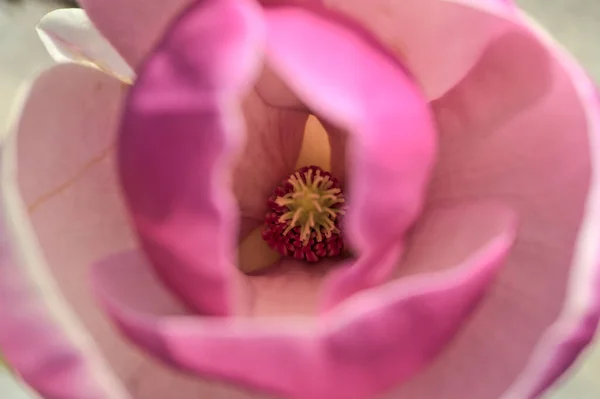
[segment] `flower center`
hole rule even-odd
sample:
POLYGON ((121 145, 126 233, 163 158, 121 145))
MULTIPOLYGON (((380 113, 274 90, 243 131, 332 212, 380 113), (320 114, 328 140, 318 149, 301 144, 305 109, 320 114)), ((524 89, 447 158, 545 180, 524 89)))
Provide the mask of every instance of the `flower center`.
POLYGON ((345 201, 344 196, 337 180, 329 173, 317 166, 309 166, 300 169, 292 174, 279 186, 274 190, 273 194, 269 199, 269 210, 265 219, 265 227, 262 234, 264 240, 275 250, 285 256, 292 256, 297 259, 315 262, 324 257, 338 255, 344 247, 340 227, 340 216, 344 215, 345 201))

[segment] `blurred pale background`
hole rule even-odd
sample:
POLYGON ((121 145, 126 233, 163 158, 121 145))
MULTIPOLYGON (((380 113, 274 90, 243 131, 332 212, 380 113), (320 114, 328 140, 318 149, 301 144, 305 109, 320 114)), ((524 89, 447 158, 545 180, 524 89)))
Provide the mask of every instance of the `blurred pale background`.
MULTIPOLYGON (((52 64, 38 40, 33 26, 41 16, 52 8, 50 1, 40 4, 30 0, 17 8, 0 7, 0 123, 4 124, 11 104, 11 100, 20 83, 40 70, 52 64)), ((600 4, 600 0, 519 0, 518 3, 543 25, 581 61, 595 79, 600 83, 600 4)), ((554 393, 547 395, 547 399, 600 399, 600 343, 588 350, 563 381, 554 393)), ((20 388, 6 375, 0 372, 0 399, 30 399, 36 397, 20 388)))

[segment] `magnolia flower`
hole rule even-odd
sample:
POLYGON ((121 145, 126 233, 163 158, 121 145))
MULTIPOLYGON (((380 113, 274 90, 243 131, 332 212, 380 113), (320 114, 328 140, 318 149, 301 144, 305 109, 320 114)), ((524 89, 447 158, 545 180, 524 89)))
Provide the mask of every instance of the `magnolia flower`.
POLYGON ((2 141, 2 245, 0 253, 0 346, 15 371, 43 397, 56 399, 187 398, 412 399, 522 399, 538 397, 559 377, 591 339, 600 315, 598 159, 600 116, 595 89, 582 69, 511 3, 498 0, 348 0, 298 1, 206 0, 202 1, 82 0, 84 10, 56 10, 39 24, 40 35, 57 60, 70 62, 46 70, 31 86, 14 129, 2 141))

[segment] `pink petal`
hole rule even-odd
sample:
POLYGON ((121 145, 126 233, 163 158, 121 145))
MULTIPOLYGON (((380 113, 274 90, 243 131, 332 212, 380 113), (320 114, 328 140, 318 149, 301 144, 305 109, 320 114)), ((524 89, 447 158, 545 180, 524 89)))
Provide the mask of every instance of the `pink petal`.
MULTIPOLYGON (((1 164, 3 178, 2 183, 0 238, 0 344, 4 356, 24 380, 45 397, 61 399, 83 399, 94 398, 127 399, 128 395, 99 355, 96 347, 88 338, 85 330, 48 273, 45 255, 60 252, 66 242, 72 244, 67 235, 55 235, 55 231, 48 232, 49 224, 67 219, 68 215, 63 212, 44 214, 36 213, 34 223, 36 231, 32 231, 28 217, 70 190, 94 166, 103 163, 103 155, 113 139, 117 111, 124 93, 120 82, 97 71, 73 65, 63 65, 54 68, 40 76, 31 89, 22 111, 22 118, 16 127, 17 136, 3 141, 1 164), (42 255, 35 241, 35 233, 44 244, 49 244, 42 255), (15 167, 18 160, 18 182, 15 167)), ((80 289, 81 284, 70 279, 71 291, 80 289)), ((65 256, 79 250, 76 246, 66 250, 65 256)))
MULTIPOLYGON (((325 5, 350 17, 369 29, 397 58, 402 60, 419 82, 429 99, 439 98, 461 80, 475 64, 488 45, 503 34, 505 25, 492 21, 484 24, 475 9, 470 7, 456 7, 454 1, 438 0, 404 0, 400 1, 388 0, 324 0, 325 5)), ((468 4, 480 5, 484 3, 493 3, 497 6, 505 7, 510 3, 500 0, 466 0, 468 4)))
POLYGON ((242 105, 245 118, 246 132, 244 147, 239 153, 233 175, 233 192, 239 204, 241 219, 240 234, 241 238, 246 237, 250 231, 264 223, 264 218, 267 211, 267 200, 280 182, 296 169, 296 163, 301 151, 308 114, 304 111, 299 111, 280 109, 267 105, 255 89, 242 105))
POLYGON ((135 70, 151 49, 158 41, 167 27, 178 14, 193 2, 193 0, 171 0, 167 1, 145 0, 80 0, 79 2, 87 13, 94 24, 106 38, 135 70))
MULTIPOLYGON (((251 2, 210 0, 191 9, 168 34, 157 51, 142 71, 126 107, 120 142, 119 169, 128 204, 143 245, 156 269, 166 283, 199 313, 224 315, 234 313, 237 291, 235 260, 232 256, 236 245, 237 208, 228 186, 230 171, 244 132, 240 97, 249 90, 249 82, 257 76, 261 41, 263 32, 259 15, 251 2)), ((267 133, 259 132, 255 138, 262 149, 270 144, 267 133)), ((263 153, 264 160, 255 165, 243 164, 243 169, 262 165, 261 173, 270 157, 263 153)), ((257 117, 254 109, 249 118, 257 117)), ((262 154, 259 150, 250 160, 262 154)), ((300 148, 301 135, 296 147, 300 148)))
POLYGON ((571 363, 590 340, 596 327, 600 313, 600 256, 597 237, 600 232, 597 184, 598 161, 596 152, 599 129, 599 105, 592 84, 575 62, 545 36, 514 19, 514 14, 482 9, 479 14, 483 24, 504 23, 511 32, 490 46, 478 64, 462 83, 434 104, 441 132, 441 155, 430 198, 433 204, 470 198, 501 198, 520 214, 520 227, 515 245, 499 278, 496 287, 443 354, 426 370, 390 396, 394 398, 427 399, 453 399, 459 397, 496 398, 537 398, 571 363))
POLYGON ((349 206, 344 233, 353 248, 361 257, 352 267, 342 270, 331 280, 325 296, 325 308, 330 307, 363 288, 374 286, 388 278, 396 263, 390 258, 391 262, 383 259, 389 253, 401 251, 403 235, 415 220, 421 209, 425 188, 434 156, 434 128, 424 99, 403 72, 402 67, 372 46, 365 38, 341 25, 337 25, 325 18, 300 8, 281 7, 266 10, 268 29, 268 57, 274 69, 293 90, 318 114, 349 131, 351 135, 352 175, 348 192, 349 206))
MULTIPOLYGON (((17 194, 12 140, 3 142, 1 213, 11 217, 1 219, 0 238, 0 347, 10 362, 27 382, 45 397, 56 399, 163 399, 171 397, 182 399, 212 398, 219 399, 248 399, 257 397, 214 383, 207 383, 159 364, 126 342, 115 330, 92 296, 88 282, 90 265, 108 254, 132 248, 135 244, 123 205, 112 152, 106 148, 115 140, 121 102, 125 90, 120 82, 97 71, 73 65, 62 65, 44 74, 36 83, 25 107, 18 133, 18 182, 28 213, 17 194), (15 256, 6 251, 8 245, 15 256)), ((139 288, 142 281, 138 279, 130 288, 139 288)))
POLYGON ((318 313, 322 282, 332 268, 345 266, 343 260, 338 258, 327 258, 314 265, 307 266, 306 262, 296 260, 292 258, 281 258, 272 268, 262 275, 253 276, 248 280, 251 287, 249 299, 251 303, 251 316, 256 317, 291 316, 313 316, 318 313))
MULTIPOLYGON (((597 330, 600 319, 600 256, 597 240, 600 221, 598 182, 598 174, 594 173, 590 183, 590 190, 586 205, 586 216, 579 235, 573 265, 572 281, 575 283, 567 288, 568 297, 559 317, 545 334, 543 340, 536 346, 534 354, 521 378, 507 391, 506 395, 514 394, 529 398, 537 397, 549 388, 575 361, 579 355, 592 341, 597 330)), ((598 148, 600 133, 600 97, 594 84, 586 73, 571 56, 567 54, 553 42, 525 16, 520 16, 525 25, 530 24, 531 29, 550 49, 555 57, 561 61, 561 65, 569 74, 583 107, 588 125, 589 144, 592 150, 598 148)), ((600 163, 597 152, 592 151, 591 160, 594 172, 600 169, 600 163)))
MULTIPOLYGON (((128 398, 113 375, 101 369, 106 366, 100 362, 100 370, 84 352, 94 355, 93 351, 88 349, 78 324, 74 324, 70 312, 66 314, 57 307, 52 285, 40 276, 30 276, 39 272, 33 268, 25 269, 18 259, 23 254, 11 250, 10 233, 4 228, 0 231, 2 239, 0 246, 0 345, 4 358, 25 382, 37 392, 45 397, 71 399, 104 398, 128 398), (58 323, 72 323, 67 325, 58 323)), ((3 224, 9 223, 6 216, 2 215, 3 224)))
MULTIPOLYGON (((160 38, 174 19, 189 6, 195 2, 192 0, 78 0, 81 5, 90 17, 94 24, 132 66, 137 68, 153 47, 159 42, 160 38)), ((267 5, 286 3, 301 4, 318 4, 323 0, 260 0, 259 3, 267 5)))
POLYGON ((176 302, 149 271, 147 266, 136 253, 109 258, 96 268, 95 279, 100 298, 122 331, 135 342, 170 364, 174 364, 200 375, 223 379, 291 397, 307 399, 328 399, 334 397, 349 399, 367 399, 399 384, 419 370, 442 348, 487 289, 511 243, 514 219, 505 208, 490 204, 465 204, 434 211, 420 225, 424 231, 415 233, 414 251, 407 254, 407 266, 416 269, 426 268, 430 265, 446 265, 445 270, 404 278, 379 289, 362 293, 347 301, 319 321, 309 318, 248 319, 208 318, 183 315, 176 302), (132 290, 124 276, 135 276, 142 279, 144 290, 132 290))
POLYGON ((275 107, 300 110, 306 110, 305 106, 295 94, 289 88, 275 73, 268 65, 265 65, 263 71, 256 84, 256 91, 265 103, 275 107))

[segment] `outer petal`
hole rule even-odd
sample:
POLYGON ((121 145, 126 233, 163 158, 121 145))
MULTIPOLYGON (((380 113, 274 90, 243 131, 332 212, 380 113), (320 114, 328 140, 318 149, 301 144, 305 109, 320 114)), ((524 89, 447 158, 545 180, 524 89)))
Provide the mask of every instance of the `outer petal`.
POLYGON ((193 0, 150 1, 146 0, 80 0, 79 2, 88 14, 95 25, 131 66, 137 68, 153 46, 157 43, 162 34, 175 17, 189 5, 193 3, 193 0))
MULTIPOLYGON (((96 303, 89 286, 89 265, 108 254, 130 248, 135 244, 122 201, 111 144, 115 141, 121 103, 125 90, 120 82, 94 70, 74 65, 60 65, 44 74, 35 84, 25 106, 16 137, 4 142, 2 148, 2 212, 0 238, 0 346, 11 364, 29 384, 46 398, 59 399, 195 399, 200 398, 229 399, 245 399, 257 397, 214 383, 210 384, 156 363, 121 339, 96 303), (18 145, 18 170, 15 165, 14 145, 18 145)), ((140 286, 139 279, 130 288, 140 286)))
POLYGON ((38 34, 52 57, 58 62, 74 62, 99 69, 127 83, 131 83, 135 79, 135 74, 131 68, 111 45, 97 30, 92 24, 84 11, 80 9, 59 9, 51 12, 42 18, 37 27, 38 34))
MULTIPOLYGON (((90 16, 92 20, 106 38, 112 43, 126 60, 136 69, 148 54, 154 45, 158 43, 160 38, 167 28, 177 15, 194 2, 194 0, 171 0, 167 1, 147 0, 79 0, 79 2, 90 16)), ((320 3, 322 0, 263 0, 259 2, 267 4, 287 2, 298 3, 320 3)))
MULTIPOLYGON (((51 124, 65 119, 65 113, 56 112, 64 101, 65 110, 79 120, 79 129, 83 117, 88 117, 90 123, 102 130, 118 105, 121 94, 119 82, 88 69, 72 66, 60 66, 42 75, 33 87, 23 110, 24 119, 17 125, 18 136, 10 135, 3 140, 1 161, 2 183, 0 238, 0 345, 7 360, 25 381, 46 397, 65 399, 114 398, 125 399, 129 396, 107 367, 82 326, 48 274, 44 259, 36 245, 35 235, 27 219, 27 211, 22 202, 16 177, 16 144, 18 139, 20 147, 42 152, 27 154, 25 164, 32 162, 44 163, 48 158, 43 151, 49 151, 60 138, 52 135, 51 124), (92 101, 91 94, 95 90, 98 97, 92 101), (95 112, 80 112, 87 107, 95 112), (99 82, 103 85, 102 90, 97 90, 99 82), (69 107, 77 103, 81 108, 69 107), (48 133, 41 136, 34 133, 48 133), (72 96, 82 95, 81 99, 72 96)), ((72 168, 84 170, 90 152, 82 151, 86 146, 78 146, 78 150, 70 152, 71 158, 63 158, 61 163, 47 164, 48 171, 56 180, 32 180, 24 189, 26 198, 40 198, 39 204, 64 189, 58 182, 69 181, 65 171, 72 168), (58 187, 54 191, 49 187, 58 187)), ((89 135, 87 139, 88 148, 97 148, 108 144, 102 136, 89 135)), ((62 132, 75 126, 65 123, 62 132)), ((80 139, 77 144, 87 143, 80 139)))
MULTIPOLYGON (((445 9, 444 0, 377 0, 373 1, 355 0, 262 0, 266 6, 295 3, 322 4, 350 16, 371 29, 383 43, 393 50, 398 57, 407 63, 420 82, 429 98, 437 98, 459 81, 474 64, 489 42, 499 35, 498 26, 488 26, 478 38, 469 33, 472 26, 478 24, 478 20, 468 13, 455 14, 445 9)), ((193 0, 152 1, 136 0, 80 0, 94 23, 130 64, 136 68, 154 45, 176 15, 191 4, 193 0)), ((511 4, 503 0, 485 0, 491 3, 511 4)))
MULTIPOLYGON (((430 99, 438 98, 460 81, 475 64, 490 43, 503 34, 503 30, 506 26, 498 23, 484 24, 476 11, 468 8, 457 9, 444 0, 323 0, 326 6, 351 17, 367 28, 389 49, 406 64, 430 99)), ((484 0, 487 2, 506 6, 508 2, 501 0, 484 0)), ((482 3, 482 0, 474 0, 470 3, 482 3)))
MULTIPOLYGON (((470 397, 513 399, 538 397, 571 363, 592 337, 600 314, 599 298, 600 256, 597 237, 600 232, 597 183, 599 166, 597 155, 599 104, 590 81, 572 59, 542 34, 532 29, 513 11, 507 12, 498 7, 481 5, 479 12, 483 23, 504 23, 511 32, 490 46, 480 61, 463 82, 434 104, 441 131, 441 155, 430 198, 433 203, 469 198, 494 197, 504 200, 519 212, 521 223, 516 243, 495 288, 464 329, 433 365, 389 397, 416 399, 470 397)), ((460 1, 453 5, 460 9, 473 3, 460 1)))
POLYGON ((407 254, 407 265, 419 269, 441 264, 448 265, 446 270, 408 278, 356 296, 319 321, 309 318, 257 319, 204 318, 182 315, 181 307, 148 270, 147 261, 138 253, 128 253, 109 258, 97 266, 95 277, 100 298, 122 331, 135 342, 167 362, 204 376, 222 379, 299 399, 367 399, 383 392, 409 378, 428 362, 444 345, 481 297, 493 278, 504 255, 510 246, 514 227, 512 215, 503 208, 488 204, 465 204, 432 211, 421 232, 415 234, 415 251, 407 254), (131 290, 132 276, 143 281, 142 289, 131 290))
POLYGON ((505 393, 502 399, 508 399, 515 395, 531 398, 539 396, 551 386, 573 363, 584 348, 591 343, 597 330, 600 319, 600 249, 596 243, 600 237, 600 180, 599 176, 600 164, 600 157, 597 150, 600 146, 600 96, 597 89, 586 73, 570 55, 556 45, 546 33, 524 15, 520 14, 520 21, 524 24, 529 25, 531 30, 552 52, 561 61, 561 66, 567 70, 580 100, 584 106, 585 117, 587 121, 591 163, 594 172, 590 182, 590 188, 585 207, 586 217, 581 226, 573 260, 573 273, 569 282, 566 300, 559 316, 536 347, 530 362, 521 377, 505 393))

